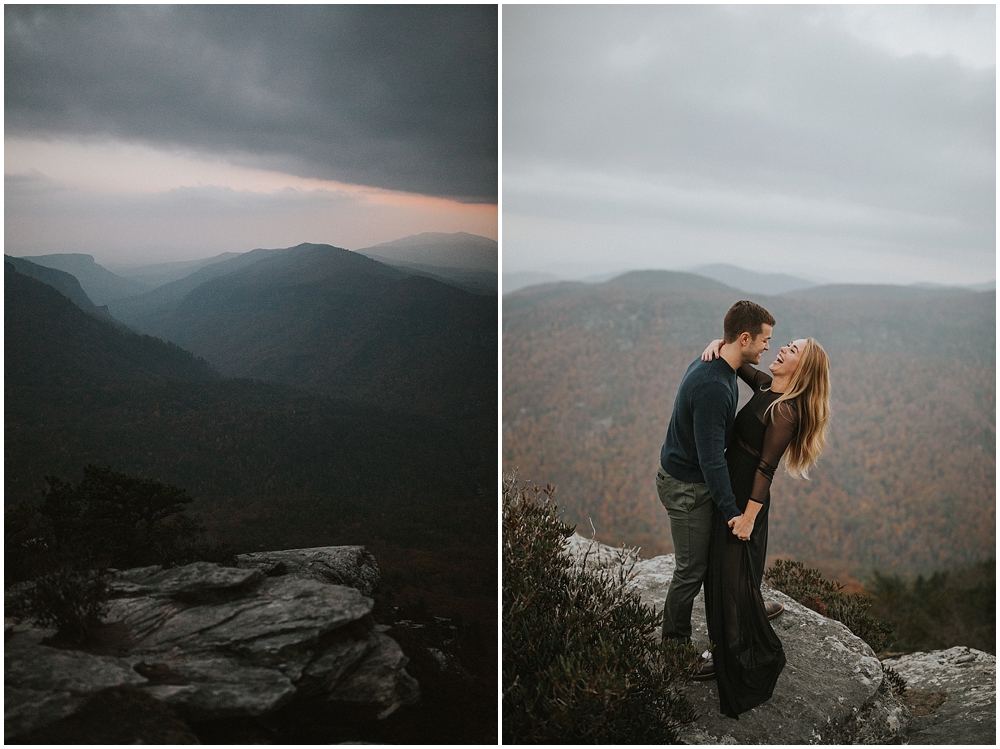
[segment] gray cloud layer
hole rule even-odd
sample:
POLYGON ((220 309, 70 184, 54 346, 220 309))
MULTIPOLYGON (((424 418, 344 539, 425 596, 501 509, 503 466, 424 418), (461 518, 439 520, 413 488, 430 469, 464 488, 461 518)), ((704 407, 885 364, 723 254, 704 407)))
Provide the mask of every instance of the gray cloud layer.
MULTIPOLYGON (((507 6, 504 11, 504 264, 536 265, 560 227, 592 226, 593 244, 578 234, 559 259, 597 262, 616 228, 622 240, 617 262, 648 263, 659 248, 660 266, 681 264, 693 250, 721 257, 735 237, 755 237, 770 248, 854 252, 879 251, 886 257, 959 255, 985 268, 995 246, 995 67, 965 65, 954 56, 902 55, 854 36, 836 22, 836 11, 788 6, 565 6, 545 7, 507 6)), ((979 14, 995 28, 995 11, 983 5, 979 14)))
POLYGON ((5 6, 5 110, 7 134, 30 136, 114 138, 225 155, 235 162, 313 177, 483 202, 495 202, 497 178, 497 9, 492 6, 316 6, 5 6))

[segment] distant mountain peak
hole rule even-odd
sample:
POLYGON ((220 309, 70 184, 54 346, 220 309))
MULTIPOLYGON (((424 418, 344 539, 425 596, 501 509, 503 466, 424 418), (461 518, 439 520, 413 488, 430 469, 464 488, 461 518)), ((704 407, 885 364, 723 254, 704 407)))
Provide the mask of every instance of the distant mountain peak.
POLYGON ((498 247, 498 242, 489 238, 465 232, 444 233, 440 232, 423 232, 416 235, 412 235, 388 242, 378 244, 366 249, 389 247, 417 247, 432 244, 444 245, 471 244, 486 247, 498 247))
POLYGON ((816 282, 787 274, 755 271, 729 264, 708 264, 690 268, 688 272, 712 279, 744 292, 767 295, 776 295, 818 286, 816 282))
POLYGON ((67 272, 34 263, 29 260, 5 255, 4 257, 5 263, 11 265, 17 272, 46 284, 54 288, 86 312, 93 314, 100 314, 100 310, 86 294, 76 277, 67 272))
POLYGON ((607 287, 619 287, 642 288, 661 290, 703 290, 734 291, 731 286, 723 282, 700 275, 681 271, 652 269, 628 271, 602 283, 607 287))
POLYGON ((318 243, 304 242, 287 249, 294 251, 319 250, 334 250, 340 252, 350 252, 350 250, 325 243, 318 243))
POLYGON ((71 261, 87 264, 96 264, 95 256, 84 253, 52 253, 38 256, 25 256, 25 258, 36 262, 40 259, 45 259, 71 261))
POLYGON ((357 250, 358 253, 381 261, 479 271, 498 272, 498 244, 495 240, 463 232, 449 233, 426 232, 357 250))
POLYGON ((62 271, 75 276, 83 290, 96 305, 102 306, 124 298, 138 295, 150 289, 147 285, 131 279, 121 277, 97 263, 92 255, 80 253, 59 253, 25 257, 23 259, 41 266, 62 271))

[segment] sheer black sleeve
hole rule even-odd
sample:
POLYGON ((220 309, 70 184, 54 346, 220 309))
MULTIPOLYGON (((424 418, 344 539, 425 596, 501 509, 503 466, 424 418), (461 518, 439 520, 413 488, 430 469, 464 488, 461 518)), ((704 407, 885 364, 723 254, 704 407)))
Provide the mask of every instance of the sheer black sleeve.
POLYGON ((796 401, 779 402, 766 417, 766 429, 759 464, 754 478, 753 487, 750 497, 753 501, 762 503, 768 492, 776 469, 784 453, 797 430, 798 424, 798 411, 796 401))
POLYGON ((768 386, 773 378, 768 374, 756 368, 749 364, 743 364, 738 368, 737 373, 741 379, 755 391, 759 390, 763 386, 768 386))

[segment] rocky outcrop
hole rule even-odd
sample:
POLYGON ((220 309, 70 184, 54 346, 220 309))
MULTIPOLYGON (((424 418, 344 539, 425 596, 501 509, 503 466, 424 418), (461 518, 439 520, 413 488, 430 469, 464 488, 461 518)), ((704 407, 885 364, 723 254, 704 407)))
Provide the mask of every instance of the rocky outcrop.
POLYGON ((910 744, 936 744, 958 745, 975 744, 992 745, 996 744, 996 656, 966 647, 954 647, 949 649, 927 653, 915 653, 887 659, 883 662, 907 680, 907 688, 902 697, 913 715, 907 738, 910 744))
POLYGON ((98 693, 121 688, 151 698, 188 722, 264 716, 292 703, 324 703, 384 717, 418 697, 418 684, 404 671, 407 660, 400 648, 370 616, 374 602, 356 588, 315 579, 333 574, 347 559, 358 582, 368 593, 377 581, 377 568, 361 547, 335 548, 289 551, 289 557, 275 562, 242 560, 243 569, 200 562, 173 569, 145 568, 117 572, 109 582, 112 598, 99 641, 86 651, 54 647, 46 641, 55 633, 26 624, 5 627, 5 737, 35 735, 56 723, 79 718, 78 712, 98 693))
MULTIPOLYGON (((905 707, 891 692, 880 663, 871 648, 840 623, 812 611, 779 592, 764 587, 765 599, 780 601, 786 609, 772 624, 785 649, 787 662, 771 700, 734 720, 720 713, 715 682, 692 682, 685 693, 701 717, 681 732, 682 741, 691 744, 737 744, 898 743, 903 739, 910 715, 905 707)), ((632 584, 640 593, 643 601, 661 611, 674 568, 673 554, 642 561, 575 535, 568 540, 567 553, 591 567, 607 567, 632 563, 632 584)), ((698 595, 693 612, 693 645, 703 650, 709 646, 702 593, 698 595)))
POLYGON ((364 595, 370 595, 379 581, 379 571, 375 558, 362 546, 335 546, 242 554, 236 556, 236 563, 239 568, 259 569, 269 576, 285 574, 290 574, 336 585, 346 585, 357 589, 364 595))

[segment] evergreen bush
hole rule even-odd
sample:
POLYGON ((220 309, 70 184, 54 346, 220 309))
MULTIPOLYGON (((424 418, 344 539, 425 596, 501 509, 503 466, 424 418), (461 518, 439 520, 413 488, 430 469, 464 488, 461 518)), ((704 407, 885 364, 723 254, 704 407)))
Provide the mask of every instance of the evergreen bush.
POLYGON ((872 597, 858 593, 846 594, 842 592, 844 586, 835 581, 831 582, 822 578, 818 570, 806 568, 802 562, 778 559, 773 566, 766 569, 764 577, 772 586, 811 609, 843 623, 856 635, 870 645, 876 653, 884 652, 892 642, 893 626, 889 623, 871 616, 867 613, 874 602, 872 597))
POLYGON ((12 595, 10 615, 19 620, 31 619, 43 627, 55 627, 61 639, 76 644, 84 643, 98 626, 107 610, 108 589, 105 579, 99 572, 62 570, 41 577, 29 583, 24 584, 12 595))
POLYGON ((183 513, 192 500, 183 489, 151 479, 131 476, 105 467, 86 465, 82 482, 75 486, 56 477, 46 476, 48 489, 40 505, 19 504, 5 510, 5 581, 7 585, 64 569, 77 570, 115 568, 121 569, 151 565, 171 566, 197 560, 222 561, 230 551, 206 541, 202 525, 183 513))
POLYGON ((659 641, 660 616, 641 602, 639 594, 628 586, 631 568, 627 563, 596 571, 574 562, 563 553, 564 541, 575 529, 560 521, 551 485, 544 488, 520 486, 515 474, 504 477, 502 504, 502 625, 503 647, 502 674, 503 742, 507 743, 650 743, 677 742, 677 728, 697 718, 680 689, 697 664, 697 653, 691 646, 661 645, 659 641))

